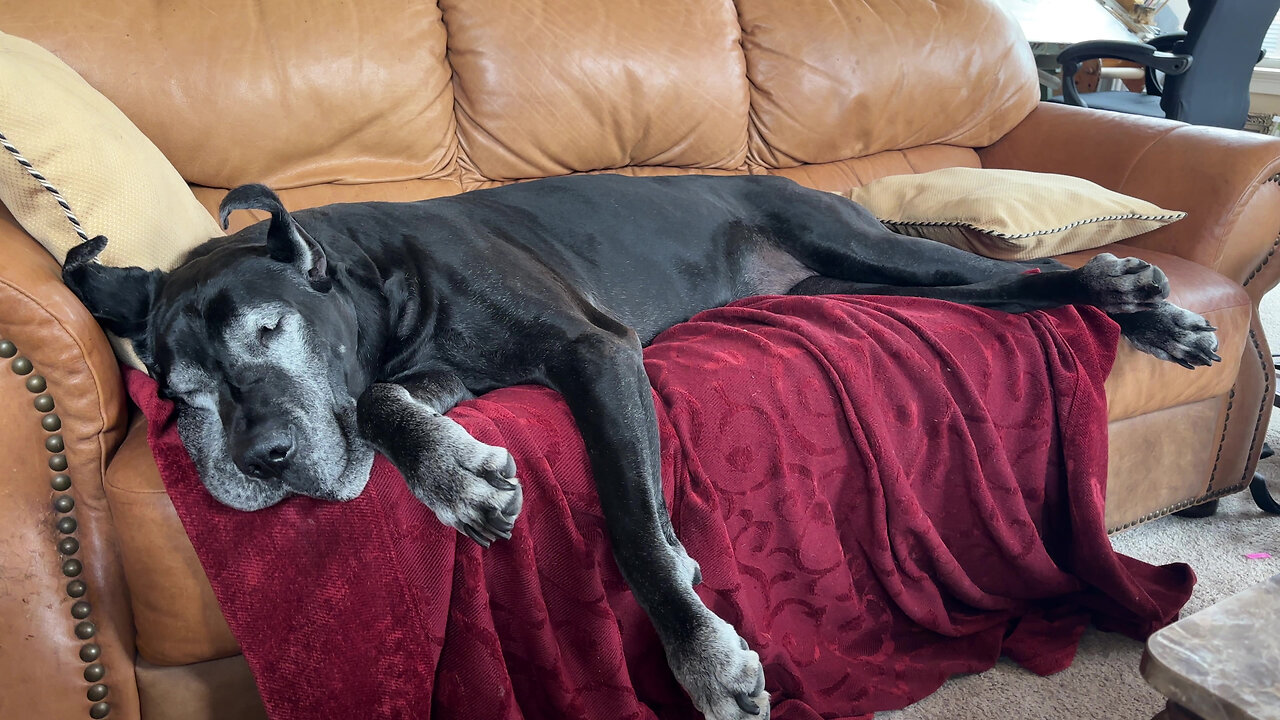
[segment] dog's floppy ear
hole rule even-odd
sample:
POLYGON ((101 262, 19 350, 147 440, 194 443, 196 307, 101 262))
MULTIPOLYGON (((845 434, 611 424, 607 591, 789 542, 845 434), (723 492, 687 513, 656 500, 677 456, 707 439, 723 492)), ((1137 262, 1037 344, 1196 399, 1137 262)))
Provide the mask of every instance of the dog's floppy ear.
POLYGON ((313 288, 321 292, 327 292, 331 283, 328 273, 327 257, 323 249, 289 214, 276 194, 264 184, 250 184, 240 186, 230 191, 220 203, 219 215, 222 228, 227 230, 229 214, 237 209, 251 209, 264 210, 272 214, 266 239, 269 255, 277 261, 293 265, 306 276, 313 288))
POLYGON ((145 270, 139 267, 112 267, 93 262, 107 245, 107 237, 99 235, 72 248, 67 254, 62 273, 64 282, 105 329, 121 337, 136 341, 144 338, 154 300, 165 273, 158 270, 145 270))

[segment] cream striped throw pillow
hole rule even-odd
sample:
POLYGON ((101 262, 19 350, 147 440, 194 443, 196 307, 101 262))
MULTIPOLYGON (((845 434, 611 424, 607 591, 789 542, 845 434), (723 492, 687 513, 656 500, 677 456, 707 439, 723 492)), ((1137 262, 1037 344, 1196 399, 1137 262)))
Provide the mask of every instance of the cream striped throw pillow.
POLYGON ((1186 217, 1184 212, 1166 210, 1148 202, 1108 190, 1092 182, 1072 176, 999 169, 952 168, 917 174, 884 177, 843 195, 865 207, 886 226, 901 234, 934 240, 981 255, 1006 260, 1025 260, 1096 248, 1141 234, 1186 217))

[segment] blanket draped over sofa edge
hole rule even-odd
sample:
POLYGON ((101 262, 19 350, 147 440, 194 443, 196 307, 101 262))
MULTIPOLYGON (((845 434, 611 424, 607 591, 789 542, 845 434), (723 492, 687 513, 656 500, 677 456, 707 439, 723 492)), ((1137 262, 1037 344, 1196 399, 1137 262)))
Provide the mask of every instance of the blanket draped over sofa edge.
MULTIPOLYGON (((920 298, 768 296, 708 311, 663 333, 645 352, 661 429, 664 489, 678 534, 704 573, 699 595, 762 655, 776 719, 861 718, 919 700, 955 674, 985 671, 1004 653, 1040 675, 1066 669, 1087 623, 1141 638, 1176 618, 1196 579, 1187 565, 1152 566, 1113 552, 1103 521, 1107 458, 1106 377, 1114 360, 1118 328, 1097 309, 1072 307, 1014 315, 920 298)), ((442 524, 409 493, 397 471, 379 456, 364 495, 345 505, 294 498, 261 512, 243 513, 221 506, 205 491, 176 432, 172 404, 157 397, 154 380, 128 370, 129 392, 149 420, 149 438, 160 472, 273 720, 325 717, 398 718, 696 718, 697 714, 667 669, 661 646, 614 565, 580 436, 558 393, 531 385, 500 390, 461 405, 449 414, 483 442, 508 447, 517 461, 526 499, 512 539, 486 550, 442 524)))

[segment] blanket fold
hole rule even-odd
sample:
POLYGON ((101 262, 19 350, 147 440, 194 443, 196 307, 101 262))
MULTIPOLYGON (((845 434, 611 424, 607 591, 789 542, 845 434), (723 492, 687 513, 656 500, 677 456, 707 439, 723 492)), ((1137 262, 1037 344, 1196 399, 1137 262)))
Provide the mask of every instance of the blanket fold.
MULTIPOLYGON (((860 718, 915 702, 955 674, 987 670, 1002 653, 1041 675, 1065 669, 1088 622, 1140 638, 1173 620, 1189 596, 1195 576, 1185 564, 1154 567, 1112 552, 1103 519, 1107 462, 1105 380, 1114 359, 1118 328, 1094 308, 1066 308, 1015 315, 919 298, 768 296, 710 310, 663 333, 645 352, 661 431, 664 490, 678 535, 704 571, 699 595, 761 654, 777 719, 860 718)), ((172 405, 158 398, 153 380, 130 371, 129 392, 149 420, 149 438, 160 472, 274 720, 326 717, 395 718, 697 718, 668 669, 657 637, 615 568, 581 440, 558 393, 525 385, 493 392, 450 411, 478 440, 510 449, 524 486, 524 508, 511 540, 485 550, 441 523, 410 494, 395 469, 379 456, 363 496, 343 505, 296 498, 252 514, 217 505, 201 484, 176 432, 172 405)))

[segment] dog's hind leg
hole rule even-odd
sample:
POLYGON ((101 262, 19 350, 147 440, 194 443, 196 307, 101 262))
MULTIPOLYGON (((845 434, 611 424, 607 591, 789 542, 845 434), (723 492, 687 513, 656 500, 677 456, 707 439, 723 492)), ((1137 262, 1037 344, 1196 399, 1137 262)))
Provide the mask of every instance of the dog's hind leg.
POLYGON ((846 281, 832 277, 817 276, 801 281, 791 289, 790 294, 826 294, 837 293, 929 297, 1011 312, 1023 312, 1072 304, 1094 305, 1109 313, 1129 313, 1153 309, 1164 302, 1169 289, 1163 273, 1153 266, 1134 258, 1122 259, 1104 252, 1081 268, 1043 272, 1020 272, 989 277, 974 283, 943 286, 909 286, 846 281))
POLYGON ((865 208, 837 195, 810 190, 797 184, 759 179, 770 191, 752 194, 751 201, 762 210, 762 230, 781 248, 818 274, 791 287, 790 294, 830 294, 835 293, 931 297, 1016 313, 1068 304, 1091 304, 1101 308, 1121 325, 1122 333, 1140 350, 1185 366, 1209 365, 1218 359, 1215 330, 1201 316, 1166 302, 1168 283, 1161 270, 1137 258, 1120 258, 1105 252, 1075 271, 1052 259, 1018 262, 995 260, 932 241, 899 235, 888 230, 865 208))
POLYGON ((913 287, 970 285, 999 277, 1014 276, 1033 268, 1045 271, 1067 269, 1065 265, 1051 259, 1017 262, 992 259, 934 241, 897 234, 889 230, 864 207, 834 194, 810 189, 781 179, 758 176, 756 183, 765 183, 770 191, 751 194, 748 199, 757 210, 758 230, 770 238, 782 249, 819 274, 841 280, 913 287))
POLYGON ((590 461, 616 562, 638 602, 651 618, 673 672, 700 711, 710 720, 740 720, 769 717, 769 702, 760 659, 730 625, 710 611, 693 590, 699 572, 674 536, 662 493, 658 430, 651 388, 643 367, 640 344, 634 334, 624 337, 593 328, 568 342, 546 369, 552 386, 564 396, 581 432, 590 461))
POLYGON ((795 295, 845 294, 909 296, 934 298, 1010 312, 1023 312, 1072 304, 1094 305, 1104 310, 1120 325, 1122 333, 1139 349, 1155 356, 1190 367, 1208 365, 1220 359, 1216 354, 1217 342, 1214 330, 1202 317, 1165 301, 1168 291, 1167 281, 1158 268, 1135 258, 1119 258, 1104 252, 1077 269, 999 276, 968 285, 914 287, 854 282, 821 276, 806 278, 788 291, 795 295))

